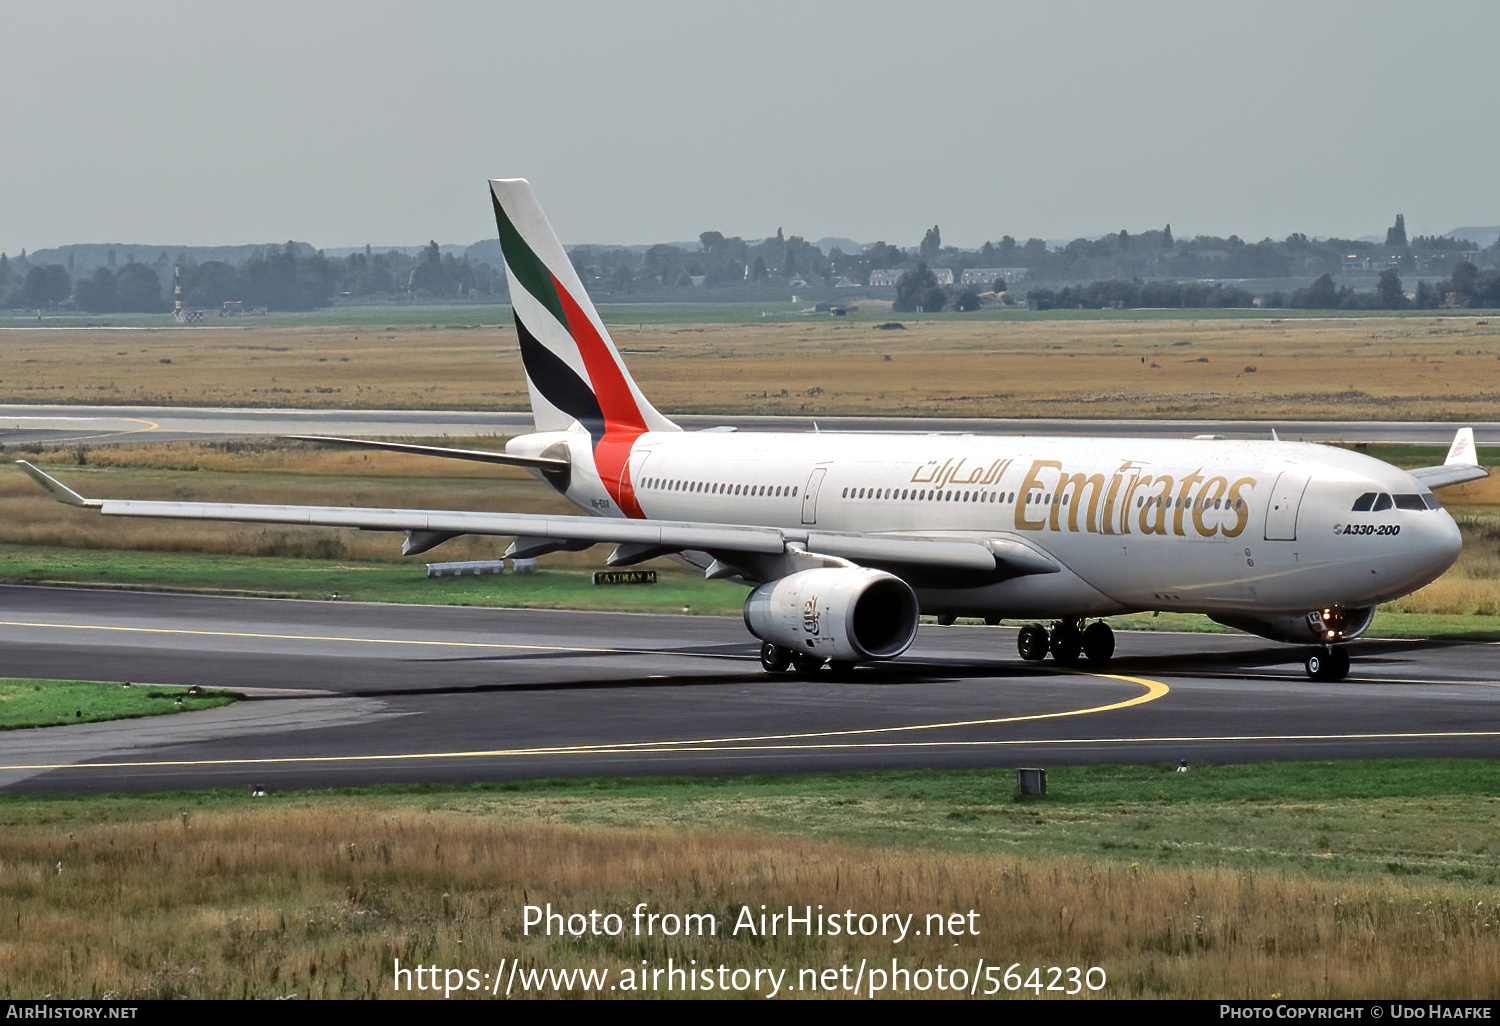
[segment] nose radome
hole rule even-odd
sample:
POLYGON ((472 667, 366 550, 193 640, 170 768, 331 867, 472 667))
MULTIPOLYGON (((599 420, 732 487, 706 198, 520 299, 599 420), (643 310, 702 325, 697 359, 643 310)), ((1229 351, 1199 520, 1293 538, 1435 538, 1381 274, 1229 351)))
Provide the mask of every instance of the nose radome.
POLYGON ((1441 563, 1441 571, 1445 571, 1457 560, 1462 548, 1462 536, 1457 524, 1447 512, 1443 511, 1439 517, 1435 519, 1431 544, 1434 560, 1441 563))
POLYGON ((1409 529, 1416 535, 1411 550, 1416 557, 1413 561, 1424 584, 1436 579, 1452 566, 1461 552, 1462 538, 1458 526, 1445 510, 1412 518, 1403 528, 1403 535, 1409 529))

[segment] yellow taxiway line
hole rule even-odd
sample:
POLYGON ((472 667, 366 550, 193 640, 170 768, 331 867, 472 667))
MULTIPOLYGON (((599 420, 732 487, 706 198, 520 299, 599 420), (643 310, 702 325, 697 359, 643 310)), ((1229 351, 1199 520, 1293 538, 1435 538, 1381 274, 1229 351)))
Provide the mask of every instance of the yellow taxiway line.
POLYGON ((768 744, 762 742, 796 742, 816 739, 985 726, 1097 714, 1143 704, 1165 696, 1170 689, 1158 680, 1109 674, 1085 674, 1092 677, 1136 684, 1144 689, 1141 694, 1122 701, 1079 709, 1005 717, 829 731, 766 735, 489 750, 375 755, 290 757, 51 764, 0 766, 0 772, 66 769, 113 769, 167 767, 245 766, 288 764, 344 763, 571 755, 645 754, 683 752, 807 750, 857 748, 945 747, 992 744, 1021 744, 1030 742, 959 742, 947 741, 807 743, 768 744))
POLYGON ((670 742, 668 747, 650 747, 651 743, 642 743, 638 746, 593 746, 375 755, 286 757, 209 760, 188 760, 0 766, 0 772, 81 769, 143 769, 172 767, 251 766, 336 763, 407 762, 428 760, 575 755, 617 755, 881 749, 999 748, 1023 746, 1160 744, 1201 744, 1227 742, 1310 742, 1484 738, 1500 738, 1500 731, 1432 732, 1307 735, 1253 735, 1027 739, 997 740, 878 742, 756 745, 723 745, 711 739, 700 742, 670 742))

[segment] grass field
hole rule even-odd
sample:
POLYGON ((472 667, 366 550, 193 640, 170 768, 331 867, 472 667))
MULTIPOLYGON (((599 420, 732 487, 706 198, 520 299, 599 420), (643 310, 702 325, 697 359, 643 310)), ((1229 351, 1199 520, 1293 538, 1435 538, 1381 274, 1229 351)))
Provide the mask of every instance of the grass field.
POLYGON ((61 550, 37 546, 0 546, 0 581, 16 584, 43 584, 261 597, 523 608, 584 609, 707 615, 738 615, 748 589, 720 581, 705 581, 700 573, 661 568, 655 585, 593 586, 587 570, 549 568, 530 575, 506 574, 427 579, 421 562, 409 559, 405 565, 386 562, 216 555, 178 552, 160 554, 109 550, 61 550))
POLYGON ((1164 766, 1053 768, 1045 799, 1016 800, 1012 770, 924 771, 781 778, 559 781, 249 797, 240 791, 93 799, 0 797, 0 995, 87 997, 393 997, 393 962, 491 970, 517 957, 526 969, 625 969, 674 963, 786 970, 790 988, 810 982, 799 970, 899 964, 909 969, 993 965, 1101 967, 1108 981, 1097 996, 1218 998, 1449 997, 1493 1000, 1500 992, 1500 866, 1492 823, 1500 788, 1495 762, 1441 760, 1197 767, 1181 775, 1164 766), (743 906, 871 913, 966 915, 963 936, 753 938, 730 932, 743 906), (523 933, 523 906, 628 915, 640 901, 652 912, 717 916, 713 937, 539 937, 523 933))
MULTIPOLYGON (((1481 316, 1087 318, 1071 315, 904 318, 901 330, 881 330, 889 316, 756 318, 750 310, 663 305, 609 310, 613 333, 646 394, 667 413, 974 416, 1488 419, 1500 394, 1500 318, 1481 316)), ((368 408, 525 409, 527 400, 513 329, 499 310, 471 308, 424 323, 377 308, 323 312, 295 324, 261 323, 229 328, 7 330, 0 402, 368 408)))
POLYGON ((69 681, 0 678, 0 730, 81 723, 159 715, 213 708, 236 701, 237 696, 224 692, 151 685, 125 687, 122 682, 69 681))

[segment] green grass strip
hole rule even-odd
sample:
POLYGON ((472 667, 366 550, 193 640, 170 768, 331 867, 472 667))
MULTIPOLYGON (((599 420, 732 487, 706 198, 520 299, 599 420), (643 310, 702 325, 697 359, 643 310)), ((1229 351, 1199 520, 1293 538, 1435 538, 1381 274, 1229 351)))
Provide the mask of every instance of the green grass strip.
POLYGON ((237 701, 240 696, 228 692, 208 690, 190 694, 188 688, 165 686, 70 680, 45 680, 26 678, 2 678, 0 682, 0 730, 54 726, 160 715, 213 708, 237 701))
POLYGON ((72 550, 35 546, 0 546, 0 583, 45 584, 149 590, 154 589, 243 596, 473 606, 679 613, 738 616, 747 591, 743 586, 705 580, 695 572, 658 571, 657 585, 593 586, 590 571, 545 569, 535 573, 426 578, 424 564, 350 561, 332 562, 306 559, 80 549, 72 550))

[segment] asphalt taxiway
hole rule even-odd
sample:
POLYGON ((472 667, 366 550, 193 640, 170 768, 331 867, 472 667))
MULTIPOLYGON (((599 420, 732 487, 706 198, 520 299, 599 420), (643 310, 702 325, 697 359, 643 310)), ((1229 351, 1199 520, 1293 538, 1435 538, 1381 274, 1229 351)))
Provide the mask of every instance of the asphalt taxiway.
POLYGON ((1332 684, 1307 681, 1296 649, 1240 635, 1121 632, 1115 661, 1104 671, 1025 665, 1016 656, 1013 628, 924 627, 908 655, 841 680, 765 674, 743 624, 729 618, 318 602, 0 586, 0 657, 6 675, 229 687, 250 697, 228 708, 147 719, 0 733, 0 791, 103 792, 261 785, 276 789, 359 785, 385 781, 469 781, 551 776, 776 773, 878 768, 1049 765, 1088 762, 1227 762, 1415 756, 1489 757, 1500 753, 1500 645, 1361 641, 1349 680, 1332 684))

